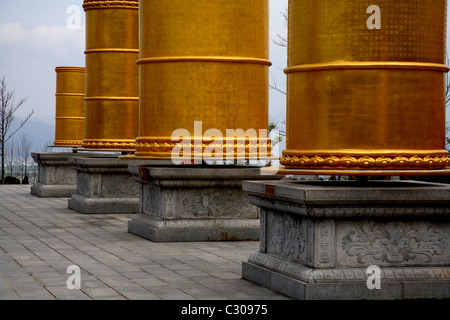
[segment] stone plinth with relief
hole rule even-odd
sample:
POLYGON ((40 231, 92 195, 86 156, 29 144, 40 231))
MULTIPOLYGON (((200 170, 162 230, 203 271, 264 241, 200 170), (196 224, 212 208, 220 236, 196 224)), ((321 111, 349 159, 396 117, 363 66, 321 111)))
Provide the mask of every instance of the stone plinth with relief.
POLYGON ((260 208, 261 229, 260 250, 243 263, 243 278, 295 298, 307 300, 340 299, 435 299, 450 298, 450 186, 443 184, 394 181, 372 181, 362 184, 355 181, 327 181, 291 182, 285 181, 267 182, 244 182, 243 189, 249 194, 250 202, 260 208), (373 273, 367 269, 374 266, 379 268, 379 289, 371 287, 373 273))
MULTIPOLYGON (((137 213, 139 206, 139 185, 128 171, 129 161, 121 159, 116 155, 112 154, 107 154, 94 158, 88 158, 76 157, 70 159, 71 164, 77 175, 77 190, 68 201, 68 208, 84 214, 98 214, 137 213)), ((135 163, 140 161, 132 161, 135 163)))
POLYGON ((279 180, 280 176, 263 176, 258 167, 212 166, 145 167, 130 166, 130 170, 141 186, 140 211, 129 223, 129 232, 156 242, 251 240, 259 240, 259 209, 249 202, 247 194, 242 191, 242 181, 247 180, 275 179, 279 180))

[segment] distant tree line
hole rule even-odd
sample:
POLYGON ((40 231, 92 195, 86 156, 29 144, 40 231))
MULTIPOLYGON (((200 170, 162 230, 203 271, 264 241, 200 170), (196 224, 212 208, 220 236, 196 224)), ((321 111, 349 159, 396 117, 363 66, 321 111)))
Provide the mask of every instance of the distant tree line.
POLYGON ((27 184, 34 183, 37 178, 37 166, 31 158, 31 143, 26 134, 22 133, 18 143, 12 139, 6 144, 5 151, 5 184, 27 184))

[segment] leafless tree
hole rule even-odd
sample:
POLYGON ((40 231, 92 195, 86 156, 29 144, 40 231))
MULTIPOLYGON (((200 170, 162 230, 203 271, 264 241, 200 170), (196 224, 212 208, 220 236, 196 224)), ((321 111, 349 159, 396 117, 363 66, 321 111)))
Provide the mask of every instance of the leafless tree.
MULTIPOLYGON (((273 43, 279 46, 287 49, 288 44, 287 35, 285 34, 277 34, 276 38, 272 39, 273 43)), ((272 83, 268 86, 272 89, 282 94, 286 95, 286 90, 279 87, 277 84, 276 80, 272 78, 272 83)), ((288 24, 288 9, 286 8, 285 10, 281 12, 282 17, 283 15, 284 21, 284 26, 287 32, 288 24)))
MULTIPOLYGON (((283 34, 277 34, 277 38, 272 40, 274 41, 273 42, 281 47, 283 47, 287 48, 288 44, 287 35, 283 34)), ((282 12, 281 13, 284 18, 284 22, 286 30, 288 26, 288 10, 287 8, 282 12)))
POLYGON ((14 164, 16 156, 16 149, 14 140, 11 140, 6 144, 5 149, 5 163, 7 170, 5 170, 9 176, 13 176, 14 174, 14 164))
MULTIPOLYGON (((277 117, 271 120, 269 124, 269 131, 278 130, 279 136, 278 143, 283 139, 281 138, 286 136, 286 119, 284 118, 281 120, 277 117)), ((277 37, 274 39, 272 39, 273 43, 283 48, 287 48, 288 44, 287 35, 285 34, 277 34, 277 37)), ((280 88, 277 83, 276 79, 272 77, 272 81, 273 82, 269 83, 269 88, 275 91, 284 95, 288 95, 285 88, 280 88)), ((282 17, 283 15, 285 28, 287 31, 288 25, 288 10, 287 8, 281 12, 282 17)))
POLYGON ((50 147, 53 143, 54 142, 50 139, 51 140, 47 140, 47 141, 42 147, 42 152, 47 153, 52 152, 52 148, 50 147))
POLYGON ((0 83, 0 97, 1 101, 0 110, 0 141, 1 163, 1 182, 4 183, 5 173, 5 145, 26 123, 30 119, 34 112, 32 111, 14 127, 11 127, 15 119, 14 115, 19 108, 29 99, 24 97, 17 102, 15 100, 15 91, 8 91, 5 77, 4 75, 0 83))
POLYGON ((21 180, 29 180, 25 178, 27 178, 28 174, 27 169, 28 171, 28 164, 30 157, 31 147, 31 143, 28 137, 25 133, 22 132, 21 136, 20 145, 18 152, 20 163, 21 180))

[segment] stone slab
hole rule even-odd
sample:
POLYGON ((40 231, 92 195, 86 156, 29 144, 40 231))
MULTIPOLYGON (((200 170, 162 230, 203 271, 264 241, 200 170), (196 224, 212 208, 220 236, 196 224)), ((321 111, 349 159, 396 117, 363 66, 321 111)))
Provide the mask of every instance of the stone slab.
MULTIPOLYGON (((77 192, 77 177, 76 172, 69 161, 70 158, 76 156, 81 157, 78 153, 68 152, 66 153, 32 153, 32 157, 38 166, 38 182, 31 187, 31 194, 43 198, 48 198, 52 197, 57 198, 66 198, 71 196, 77 192)), ((81 155, 86 158, 94 156, 98 156, 98 154, 91 154, 88 153, 81 155)))
POLYGON ((91 198, 78 194, 74 194, 68 201, 68 208, 80 213, 85 214, 119 214, 134 213, 138 212, 139 208, 139 198, 91 198))
POLYGON ((76 193, 77 193, 77 188, 76 184, 74 185, 50 185, 38 182, 31 187, 31 194, 41 198, 67 198, 76 193))
MULTIPOLYGON (((139 209, 139 201, 140 187, 128 170, 129 164, 148 164, 153 162, 148 161, 121 159, 118 155, 102 156, 86 158, 84 157, 73 157, 68 160, 77 174, 77 191, 68 201, 68 208, 80 213, 89 214, 110 214, 137 213, 139 209)), ((158 165, 162 162, 154 162, 158 165)))
POLYGON ((353 217, 368 217, 416 216, 430 215, 435 216, 448 215, 450 211, 450 189, 447 185, 414 181, 409 182, 389 181, 371 181, 367 184, 361 185, 354 181, 287 181, 283 180, 275 184, 260 182, 244 182, 243 189, 259 204, 273 208, 277 206, 285 206, 280 210, 286 210, 292 213, 312 217, 327 217, 332 218, 353 217), (267 188, 273 190, 266 198, 267 188), (404 206, 405 202, 409 206, 404 206))
POLYGON ((318 182, 255 181, 243 183, 243 188, 250 196, 249 200, 260 208, 260 251, 251 256, 242 266, 243 278, 297 299, 411 299, 415 298, 430 299, 450 298, 450 204, 450 186, 442 184, 392 181, 372 182, 362 185, 351 182, 318 182), (370 290, 367 285, 368 269, 372 265, 381 269, 382 290, 370 290))
POLYGON ((134 174, 135 180, 141 184, 140 208, 138 214, 134 216, 128 225, 128 231, 132 233, 155 242, 202 241, 243 241, 259 239, 259 209, 250 203, 247 196, 242 190, 242 180, 247 179, 273 179, 280 180, 279 176, 262 176, 259 167, 216 166, 138 167, 134 166, 128 169, 134 174))
POLYGON ((143 214, 139 214, 134 216, 128 223, 128 232, 132 233, 155 242, 190 242, 213 241, 253 241, 259 239, 259 220, 255 219, 228 219, 206 220, 175 220, 165 221, 157 220, 143 214))

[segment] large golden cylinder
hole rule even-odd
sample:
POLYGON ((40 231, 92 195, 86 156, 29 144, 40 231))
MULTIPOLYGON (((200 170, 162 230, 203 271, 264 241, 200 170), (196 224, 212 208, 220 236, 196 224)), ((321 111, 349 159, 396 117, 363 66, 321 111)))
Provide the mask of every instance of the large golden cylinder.
POLYGON ((139 72, 136 62, 139 57, 139 41, 138 0, 106 0, 102 1, 84 0, 83 7, 86 13, 86 129, 83 147, 87 149, 110 150, 134 150, 135 139, 138 135, 139 117, 139 72))
POLYGON ((55 133, 55 138, 54 145, 64 147, 81 147, 84 137, 85 105, 84 99, 85 97, 85 67, 58 67, 55 69, 56 75, 56 110, 55 133))
POLYGON ((445 124, 444 79, 448 68, 445 64, 446 44, 446 0, 418 0, 400 1, 384 0, 374 1, 375 7, 363 0, 289 0, 289 32, 288 67, 285 71, 288 78, 287 121, 287 150, 283 152, 282 164, 289 168, 303 169, 370 170, 428 170, 445 168, 449 163, 448 153, 445 149, 445 124))
POLYGON ((157 0, 140 1, 140 59, 138 63, 140 70, 140 134, 136 140, 136 157, 170 159, 172 150, 183 140, 171 135, 179 129, 185 129, 190 133, 192 140, 187 143, 191 148, 188 153, 183 153, 183 157, 197 158, 206 157, 203 153, 207 147, 214 149, 210 154, 214 157, 233 158, 260 158, 269 154, 271 149, 269 136, 260 132, 268 129, 268 69, 271 64, 269 58, 268 0, 200 0, 196 1, 182 0, 161 1, 157 0), (216 129, 212 137, 205 137, 211 129, 216 129), (245 134, 227 135, 227 130, 245 134))

